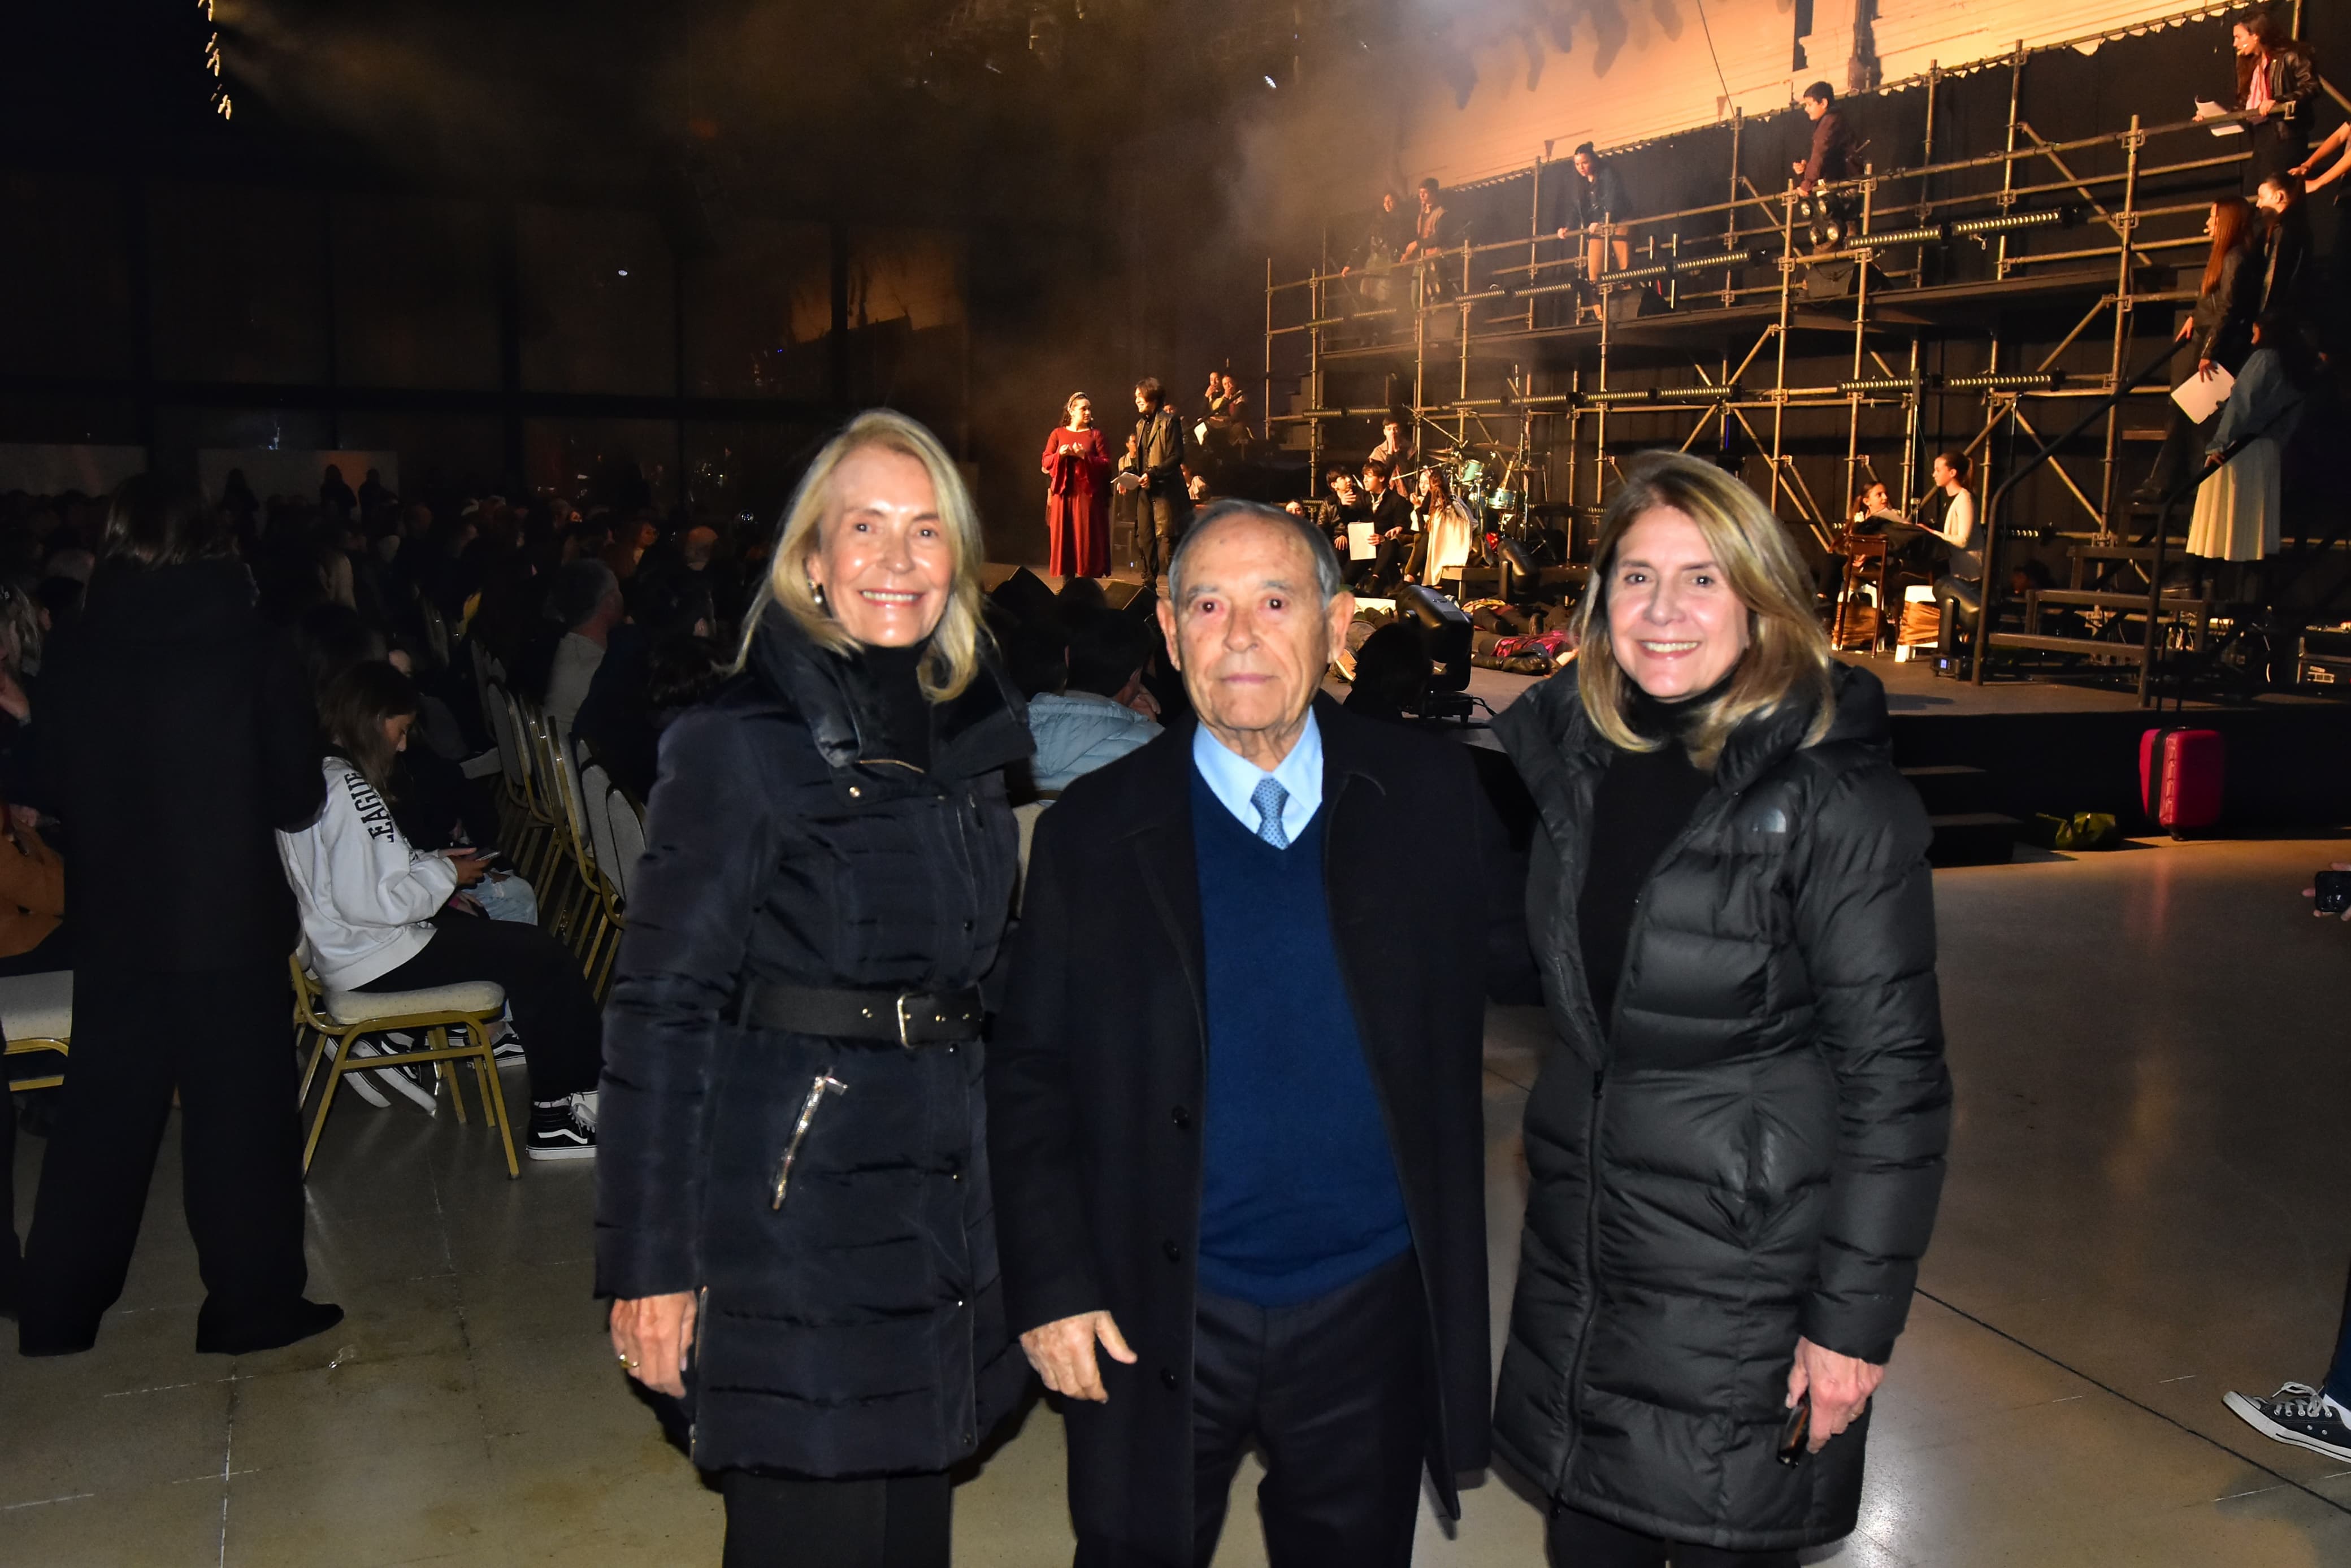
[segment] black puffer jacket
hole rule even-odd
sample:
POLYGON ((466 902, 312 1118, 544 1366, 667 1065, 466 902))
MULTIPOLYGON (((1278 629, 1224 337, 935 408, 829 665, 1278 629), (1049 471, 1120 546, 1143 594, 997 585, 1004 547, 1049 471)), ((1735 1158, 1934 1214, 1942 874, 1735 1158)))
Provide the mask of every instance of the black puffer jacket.
POLYGON ((748 979, 832 988, 955 989, 975 984, 993 967, 1010 904, 1018 848, 1002 769, 1030 750, 1018 698, 987 669, 954 702, 934 707, 931 769, 886 761, 876 747, 884 724, 861 666, 819 649, 771 607, 745 672, 667 731, 606 1020, 598 1175, 598 1291, 612 1297, 704 1291, 693 1377, 694 1458, 705 1469, 773 1469, 821 1477, 938 1471, 967 1455, 1021 1391, 1028 1369, 1006 1325, 998 1276, 978 1045, 902 1047, 737 1027, 728 1007, 748 979), (775 1176, 813 1081, 827 1072, 848 1086, 818 1106, 780 1211, 769 1207, 775 1176))
POLYGON ((1531 929, 1557 1033, 1525 1114, 1531 1196, 1495 1416, 1496 1449, 1556 1500, 1646 1533, 1734 1551, 1782 1550, 1840 1539, 1855 1524, 1866 1418, 1796 1469, 1775 1460, 1796 1339, 1883 1364, 1901 1329, 1938 1198, 1951 1103, 1939 1025, 1927 822, 1914 790, 1891 767, 1883 689, 1869 674, 1839 667, 1834 727, 1818 746, 1801 747, 1809 711, 1761 714, 1733 733, 1688 829, 1660 859, 1637 904, 1612 1019, 1596 1018, 1583 972, 1576 919, 1595 786, 1611 757, 1563 674, 1507 710, 1497 727, 1537 800, 1542 820, 1528 894, 1531 929))

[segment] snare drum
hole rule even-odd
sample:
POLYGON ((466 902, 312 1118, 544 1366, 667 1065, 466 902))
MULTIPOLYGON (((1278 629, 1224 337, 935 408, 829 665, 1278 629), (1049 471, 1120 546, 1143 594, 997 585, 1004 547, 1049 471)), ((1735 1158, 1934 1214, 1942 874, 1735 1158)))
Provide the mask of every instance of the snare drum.
POLYGON ((1455 488, 1458 491, 1468 491, 1477 489, 1482 485, 1487 467, 1480 460, 1471 459, 1459 464, 1454 473, 1455 488))
POLYGON ((1489 510, 1505 513, 1515 511, 1522 497, 1516 492, 1506 490, 1496 490, 1486 498, 1486 505, 1489 510))

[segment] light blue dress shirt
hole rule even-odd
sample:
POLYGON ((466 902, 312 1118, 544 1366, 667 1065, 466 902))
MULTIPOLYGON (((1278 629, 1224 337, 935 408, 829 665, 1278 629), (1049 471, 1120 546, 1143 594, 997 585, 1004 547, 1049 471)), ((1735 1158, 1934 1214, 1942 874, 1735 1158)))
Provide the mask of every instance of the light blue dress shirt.
POLYGON ((1270 774, 1226 747, 1204 724, 1196 727, 1192 755, 1196 768, 1213 794, 1251 834, 1258 833, 1260 818, 1251 798, 1261 781, 1270 776, 1288 792, 1281 822, 1288 841, 1294 843, 1322 805, 1323 782, 1323 749, 1316 716, 1310 708, 1302 732, 1283 760, 1270 774))

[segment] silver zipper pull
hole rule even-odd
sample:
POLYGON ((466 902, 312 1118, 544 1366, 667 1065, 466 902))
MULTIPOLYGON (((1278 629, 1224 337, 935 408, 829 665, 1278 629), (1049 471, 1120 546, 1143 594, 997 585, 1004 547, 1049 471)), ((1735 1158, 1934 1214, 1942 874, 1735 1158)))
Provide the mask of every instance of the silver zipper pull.
POLYGON ((786 1197, 789 1181, 798 1155, 810 1130, 813 1119, 825 1095, 844 1093, 848 1086, 827 1071, 816 1076, 800 1109, 793 1134, 780 1163, 771 1202, 771 1210, 779 1210, 786 1197))

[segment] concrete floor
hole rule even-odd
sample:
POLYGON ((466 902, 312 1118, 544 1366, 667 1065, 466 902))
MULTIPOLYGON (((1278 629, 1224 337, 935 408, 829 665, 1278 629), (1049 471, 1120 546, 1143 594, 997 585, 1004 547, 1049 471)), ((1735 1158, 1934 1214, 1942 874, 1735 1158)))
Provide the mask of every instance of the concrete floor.
MULTIPOLYGON (((2296 894, 2311 868, 2351 854, 2351 843, 2301 841, 2139 845, 2105 855, 1938 873, 1945 998, 1960 1107, 1949 1185, 1916 1310, 1880 1399, 1861 1532, 1815 1561, 1860 1565, 2147 1564, 2265 1568, 2351 1563, 2351 1469, 2257 1437, 2221 1408, 2220 1395, 2322 1372, 2351 1246, 2340 1149, 2351 1088, 2344 1019, 2351 929, 2308 918, 2296 894)), ((509 1184, 480 1125, 351 1103, 339 1110, 310 1189, 314 1293, 350 1310, 340 1331, 287 1351, 228 1362, 191 1352, 198 1286, 168 1148, 127 1295, 92 1354, 43 1363, 0 1357, 0 1564, 85 1566, 716 1563, 721 1510, 625 1390, 590 1299, 590 1171, 543 1165, 509 1184)), ((1026 1568, 1068 1559, 1059 1419, 1040 1406, 958 1493, 958 1563, 1026 1568)), ((1498 1320, 1506 1308, 1521 1195, 1518 1122, 1542 1030, 1539 1013, 1498 1010, 1489 1031, 1489 1207, 1498 1320)), ((1537 1565, 1537 1513, 1498 1479, 1470 1492, 1458 1536, 1423 1527, 1420 1563, 1537 1565)), ((1245 1493, 1217 1563, 1229 1568, 1263 1562, 1245 1493)), ((19 1204, 28 1207, 39 1141, 19 1145, 19 1204)))

